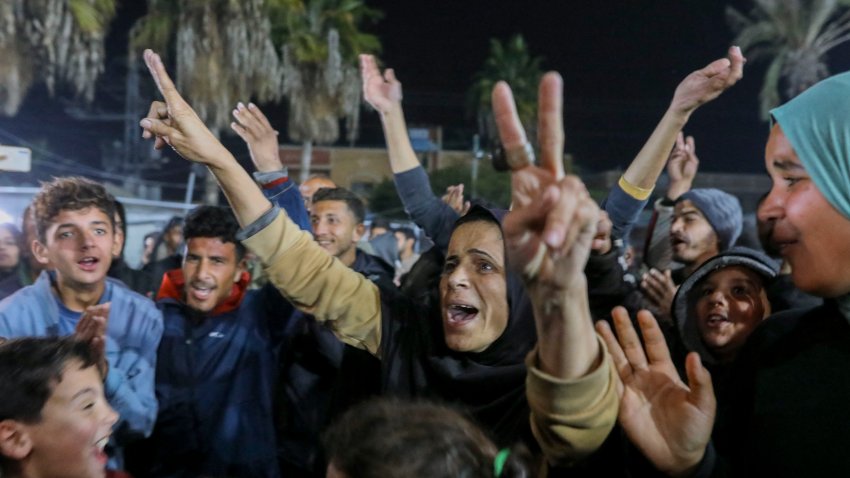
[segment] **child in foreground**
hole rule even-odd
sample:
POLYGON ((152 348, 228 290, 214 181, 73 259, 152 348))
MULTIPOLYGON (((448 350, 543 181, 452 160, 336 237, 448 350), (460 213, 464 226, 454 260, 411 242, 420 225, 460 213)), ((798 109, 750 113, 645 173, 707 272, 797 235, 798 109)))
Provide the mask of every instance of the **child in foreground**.
POLYGON ((97 360, 88 344, 69 338, 51 338, 24 338, 0 343, 0 422, 0 476, 7 478, 44 477, 104 477, 108 457, 104 451, 118 417, 106 400, 103 389, 103 377, 97 365, 97 360))

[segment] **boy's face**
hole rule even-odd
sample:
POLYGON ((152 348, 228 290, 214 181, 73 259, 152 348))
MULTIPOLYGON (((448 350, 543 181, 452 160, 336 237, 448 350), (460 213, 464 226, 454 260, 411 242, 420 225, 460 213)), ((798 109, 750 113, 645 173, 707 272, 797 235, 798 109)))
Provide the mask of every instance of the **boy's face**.
POLYGON ((104 396, 101 377, 96 367, 81 368, 81 363, 75 360, 68 363, 59 382, 55 384, 53 392, 42 409, 42 418, 38 423, 21 425, 30 442, 30 452, 20 461, 33 470, 33 476, 94 477, 104 477, 107 456, 103 451, 118 417, 117 413, 110 407, 104 396))
POLYGON ((755 272, 748 268, 740 266, 731 266, 712 273, 697 286, 694 292, 698 294, 695 308, 698 329, 704 344, 721 357, 725 356, 732 357, 744 344, 747 338, 763 319, 770 314, 770 305, 765 292, 762 278, 755 272))
POLYGON ((53 220, 47 229, 45 235, 46 244, 37 240, 33 251, 41 264, 49 264, 54 268, 61 283, 69 287, 87 288, 103 283, 113 257, 120 252, 120 244, 115 239, 111 220, 107 214, 93 206, 82 210, 63 210, 53 220))

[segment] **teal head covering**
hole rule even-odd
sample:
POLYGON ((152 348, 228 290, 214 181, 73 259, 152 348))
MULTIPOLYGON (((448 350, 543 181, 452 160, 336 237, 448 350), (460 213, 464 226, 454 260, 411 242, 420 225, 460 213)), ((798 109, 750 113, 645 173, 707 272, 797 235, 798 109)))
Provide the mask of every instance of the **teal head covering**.
POLYGON ((833 207, 850 220, 850 72, 831 77, 818 83, 784 105, 772 110, 771 114, 774 120, 779 124, 805 169, 819 190, 833 207))

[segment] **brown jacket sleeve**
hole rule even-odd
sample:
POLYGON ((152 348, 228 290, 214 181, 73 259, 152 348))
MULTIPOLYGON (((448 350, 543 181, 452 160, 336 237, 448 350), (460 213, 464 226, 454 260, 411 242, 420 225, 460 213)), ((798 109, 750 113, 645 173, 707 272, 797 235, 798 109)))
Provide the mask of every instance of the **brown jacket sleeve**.
POLYGON ((271 223, 243 241, 246 247, 255 253, 265 265, 269 279, 286 299, 299 309, 311 314, 319 321, 326 322, 340 340, 348 344, 368 351, 376 356, 380 356, 381 328, 381 307, 380 294, 377 286, 365 277, 346 266, 317 245, 310 234, 302 230, 281 211, 271 223))
POLYGON ((597 335, 603 359, 597 368, 584 377, 572 380, 560 380, 537 369, 537 350, 530 352, 526 360, 528 371, 526 386, 528 402, 531 409, 531 423, 532 431, 550 464, 565 465, 573 463, 595 451, 605 440, 615 424, 619 406, 619 399, 616 388, 617 378, 604 342, 597 335))

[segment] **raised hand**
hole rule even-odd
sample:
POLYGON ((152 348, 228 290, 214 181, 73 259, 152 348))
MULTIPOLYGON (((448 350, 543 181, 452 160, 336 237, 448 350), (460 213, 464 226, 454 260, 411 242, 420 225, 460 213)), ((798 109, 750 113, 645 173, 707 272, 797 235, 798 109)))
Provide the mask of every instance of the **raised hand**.
POLYGON ((539 92, 539 122, 540 166, 533 166, 526 143, 526 137, 518 117, 510 88, 501 81, 493 90, 493 109, 501 140, 508 154, 514 154, 516 160, 512 161, 512 196, 513 208, 504 221, 503 228, 509 263, 522 274, 533 305, 538 335, 537 362, 542 371, 564 379, 578 378, 589 372, 599 360, 599 349, 593 332, 587 300, 587 284, 583 271, 589 255, 599 216, 599 209, 580 180, 574 176, 565 177, 563 169, 562 80, 557 73, 547 73, 542 79, 539 92))
POLYGON ((402 98, 402 87, 400 82, 396 78, 393 69, 386 69, 383 76, 378 68, 374 55, 361 54, 360 57, 361 79, 362 77, 364 99, 374 108, 380 113, 385 114, 400 106, 402 98))
POLYGON ((461 184, 448 186, 445 193, 441 198, 442 201, 448 205, 461 216, 465 215, 471 206, 470 201, 464 201, 464 185, 462 182, 461 184))
POLYGON ((701 105, 716 98, 724 91, 736 83, 743 75, 743 66, 746 61, 738 46, 729 47, 727 58, 718 59, 701 69, 693 72, 680 83, 675 91, 671 106, 676 111, 689 115, 701 105))
POLYGON ((94 355, 99 370, 105 379, 108 369, 108 364, 105 354, 106 334, 111 303, 106 303, 88 307, 83 313, 76 325, 74 335, 77 340, 88 343, 94 355))
POLYGON ((215 165, 224 159, 233 158, 203 123, 196 113, 179 93, 167 72, 159 55, 148 49, 144 53, 144 60, 159 90, 164 98, 164 102, 154 101, 151 106, 148 115, 139 123, 143 129, 143 137, 147 139, 155 138, 155 148, 160 149, 167 144, 185 159, 211 166, 215 165))
POLYGON ((667 196, 670 200, 675 200, 680 196, 691 189, 692 184, 697 172, 699 164, 699 160, 695 152, 695 145, 694 138, 690 136, 685 137, 681 131, 677 137, 676 143, 671 153, 667 163, 667 171, 670 183, 668 187, 667 196))
POLYGON ((625 309, 617 306, 612 313, 617 334, 616 338, 606 322, 597 322, 597 330, 605 341, 622 383, 619 422, 631 442, 662 472, 673 475, 683 475, 693 470, 702 459, 711 435, 715 415, 716 405, 710 374, 702 365, 696 352, 688 355, 686 365, 689 386, 682 382, 671 359, 663 334, 653 316, 647 311, 640 311, 637 318, 646 349, 642 345, 625 309))
POLYGON ((246 107, 241 101, 232 113, 237 122, 231 122, 231 127, 247 144, 252 161, 259 172, 272 172, 283 168, 279 155, 278 132, 271 125, 267 118, 257 106, 250 102, 246 107))
POLYGON ((641 282, 641 287, 645 295, 661 315, 659 319, 665 322, 672 322, 672 306, 675 295, 678 289, 672 279, 671 272, 669 269, 663 272, 653 268, 643 275, 641 282))

